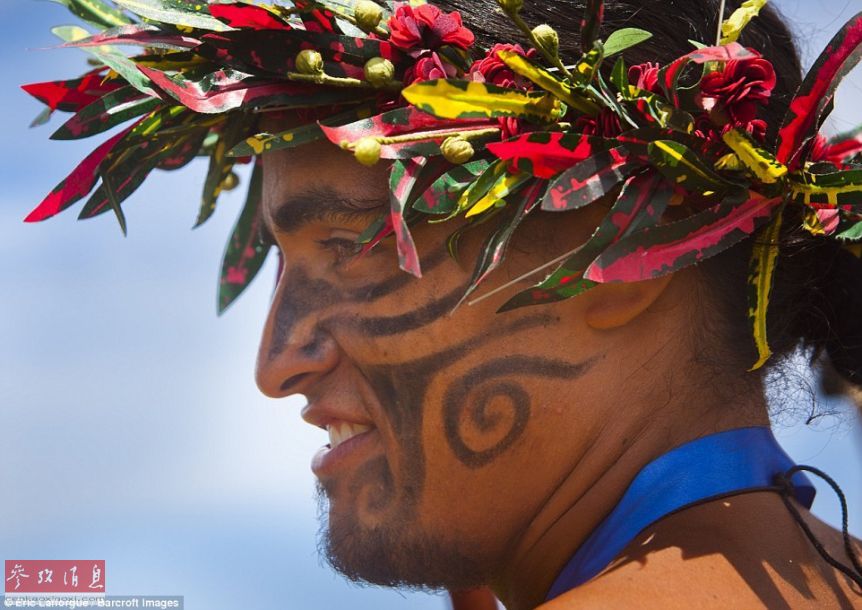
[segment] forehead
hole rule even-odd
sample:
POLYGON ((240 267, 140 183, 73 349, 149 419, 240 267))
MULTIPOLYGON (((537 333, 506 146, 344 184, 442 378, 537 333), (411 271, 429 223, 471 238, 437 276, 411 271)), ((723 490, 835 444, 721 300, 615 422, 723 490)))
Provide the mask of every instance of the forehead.
POLYGON ((266 215, 270 216, 275 209, 289 201, 307 199, 309 195, 324 192, 332 193, 338 199, 357 202, 363 207, 369 207, 370 202, 385 203, 388 199, 388 164, 384 162, 370 168, 357 163, 352 154, 341 149, 328 141, 319 141, 291 149, 268 152, 263 157, 264 179, 264 207, 266 215))

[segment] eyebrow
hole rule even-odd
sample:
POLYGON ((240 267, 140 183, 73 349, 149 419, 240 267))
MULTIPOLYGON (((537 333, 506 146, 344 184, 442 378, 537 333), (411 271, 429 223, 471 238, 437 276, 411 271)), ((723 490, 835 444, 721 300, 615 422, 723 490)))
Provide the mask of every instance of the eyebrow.
MULTIPOLYGON (((347 197, 329 188, 322 187, 313 189, 292 195, 278 205, 271 216, 272 226, 281 233, 291 233, 312 222, 336 218, 347 220, 367 219, 369 214, 383 209, 385 203, 381 198, 363 199, 347 197)), ((265 224, 269 226, 269 219, 265 214, 265 224)))

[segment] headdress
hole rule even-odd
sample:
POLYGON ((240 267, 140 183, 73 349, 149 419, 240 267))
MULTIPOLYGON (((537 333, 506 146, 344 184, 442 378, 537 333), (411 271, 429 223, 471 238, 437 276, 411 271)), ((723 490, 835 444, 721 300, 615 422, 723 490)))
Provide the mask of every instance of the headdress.
POLYGON ((769 357, 766 318, 784 216, 789 207, 799 207, 808 233, 850 245, 862 241, 862 131, 826 141, 818 130, 831 110, 839 81, 862 59, 862 12, 845 25, 818 59, 790 105, 774 147, 767 148, 761 110, 769 102, 777 77, 771 62, 736 41, 767 0, 746 0, 721 26, 718 42, 693 41, 692 51, 668 64, 626 65, 622 52, 649 39, 651 33, 628 27, 599 40, 604 2, 588 0, 580 29, 580 56, 572 66, 561 59, 559 34, 546 24, 527 24, 522 17, 523 0, 497 0, 499 7, 531 45, 501 44, 481 50, 459 14, 420 2, 378 4, 369 0, 295 0, 289 5, 165 0, 63 0, 72 11, 99 30, 95 34, 74 26, 54 28, 64 45, 89 51, 94 68, 77 79, 25 85, 24 89, 47 105, 38 123, 57 110, 75 113, 51 136, 57 140, 90 137, 133 119, 131 124, 96 148, 25 219, 46 220, 88 195, 80 219, 113 211, 125 232, 122 203, 154 169, 174 170, 201 156, 210 158, 197 224, 208 220, 222 191, 236 186, 235 165, 254 162, 247 200, 228 243, 222 269, 218 308, 227 308, 260 269, 269 248, 261 240, 261 154, 326 138, 368 164, 391 159, 391 207, 359 237, 365 252, 390 235, 396 241, 401 269, 420 277, 421 269, 409 228, 419 221, 467 217, 447 242, 453 256, 462 233, 483 222, 496 222, 478 259, 466 297, 499 266, 514 232, 530 212, 577 210, 609 195, 616 200, 586 243, 538 270, 550 273, 534 287, 513 296, 501 310, 564 300, 605 282, 631 282, 657 277, 702 261, 757 233, 750 271, 750 317, 761 366, 769 357), (290 112, 292 128, 280 133, 259 133, 258 118, 273 111, 290 112), (139 45, 143 51, 130 57, 116 50, 118 45, 139 45), (669 206, 678 206, 674 222, 661 222, 669 206))

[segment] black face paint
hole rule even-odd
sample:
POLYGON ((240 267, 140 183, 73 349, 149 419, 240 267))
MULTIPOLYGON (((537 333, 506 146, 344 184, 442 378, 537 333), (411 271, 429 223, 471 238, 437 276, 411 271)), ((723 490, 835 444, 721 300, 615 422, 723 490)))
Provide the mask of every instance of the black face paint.
MULTIPOLYGON (((311 312, 319 312, 337 304, 364 304, 371 303, 393 294, 418 280, 409 274, 402 272, 378 283, 349 290, 338 287, 324 280, 311 278, 300 267, 288 270, 284 280, 284 286, 277 306, 268 357, 271 361, 283 351, 298 322, 311 312)), ((448 301, 426 311, 424 317, 413 314, 404 314, 411 317, 395 316, 391 318, 371 318, 366 321, 360 321, 340 315, 336 321, 340 324, 359 324, 368 334, 383 336, 400 333, 429 322, 446 313, 458 303, 456 298, 447 310, 445 306, 453 297, 448 301)), ((423 264, 427 273, 444 262, 448 256, 444 246, 431 252, 423 264)), ((461 290, 462 295, 466 285, 461 290)))
POLYGON ((530 394, 511 377, 526 376, 550 379, 575 379, 585 374, 593 364, 594 360, 576 364, 564 361, 522 356, 510 356, 483 363, 450 384, 443 397, 444 422, 447 441, 458 459, 470 468, 478 468, 491 462, 503 453, 521 437, 525 430, 531 414, 532 404, 530 394), (482 437, 487 438, 484 449, 472 449, 463 438, 463 428, 471 423, 482 437), (495 398, 499 406, 502 398, 506 405, 491 412, 488 407, 495 398))

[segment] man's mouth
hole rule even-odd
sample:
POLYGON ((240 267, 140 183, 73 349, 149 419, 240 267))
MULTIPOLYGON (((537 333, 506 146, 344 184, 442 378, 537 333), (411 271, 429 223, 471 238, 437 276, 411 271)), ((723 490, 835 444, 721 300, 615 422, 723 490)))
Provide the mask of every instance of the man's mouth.
POLYGON ((329 436, 330 444, 330 448, 334 449, 349 439, 371 430, 371 426, 361 424, 342 421, 336 421, 326 426, 329 436))

